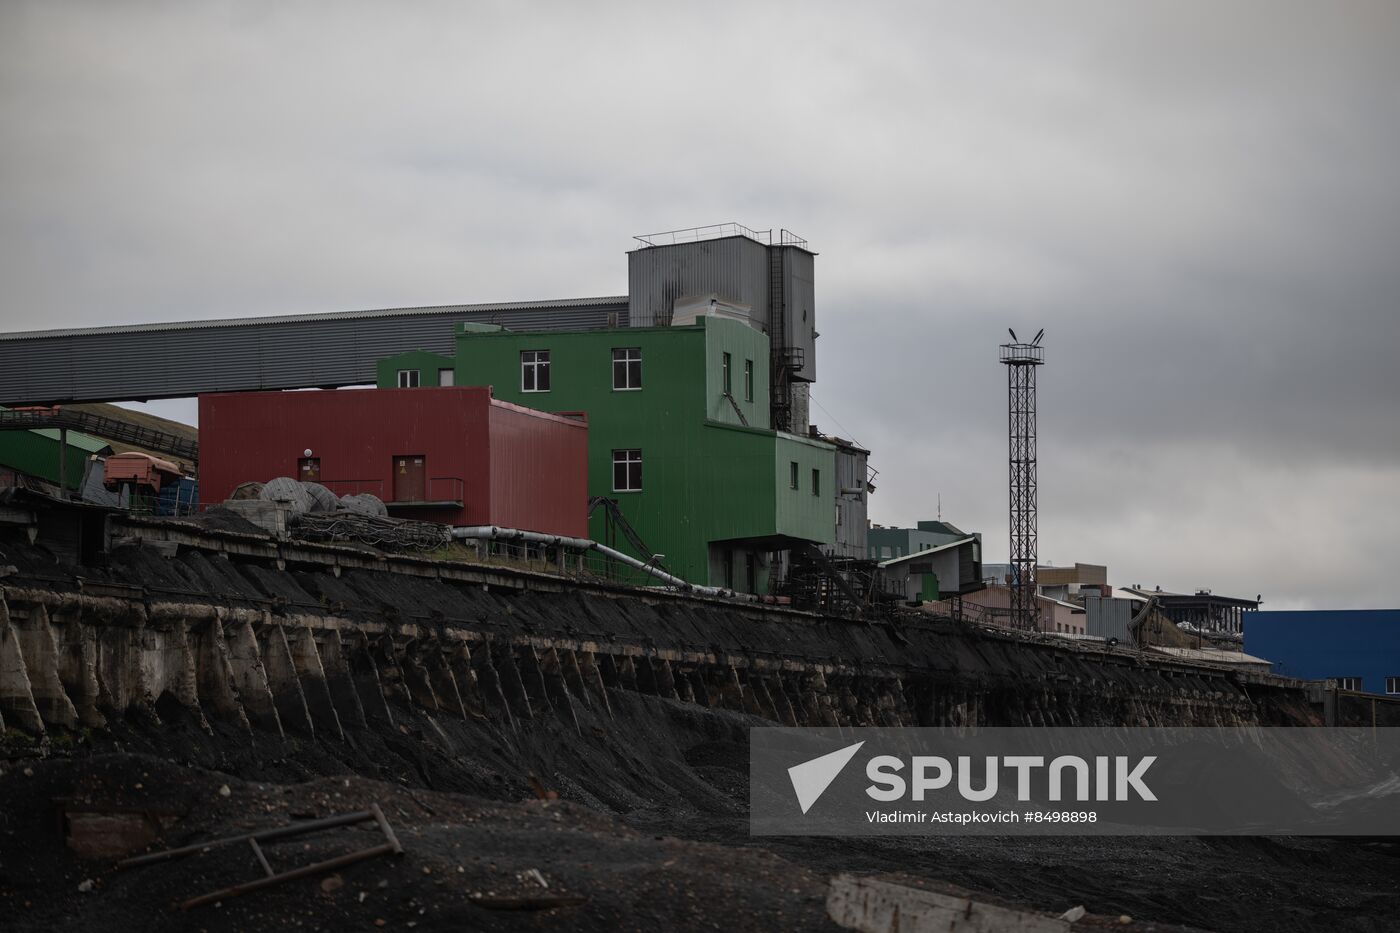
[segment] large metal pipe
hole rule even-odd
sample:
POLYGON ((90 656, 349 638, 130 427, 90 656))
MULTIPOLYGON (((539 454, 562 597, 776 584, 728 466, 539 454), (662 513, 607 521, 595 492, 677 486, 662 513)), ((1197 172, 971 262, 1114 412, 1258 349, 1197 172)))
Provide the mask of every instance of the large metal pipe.
POLYGON ((707 596, 753 601, 757 598, 751 594, 744 594, 728 589, 693 584, 648 563, 589 539, 546 534, 494 526, 467 526, 452 528, 452 536, 457 539, 522 541, 583 551, 594 550, 646 573, 680 590, 707 596))

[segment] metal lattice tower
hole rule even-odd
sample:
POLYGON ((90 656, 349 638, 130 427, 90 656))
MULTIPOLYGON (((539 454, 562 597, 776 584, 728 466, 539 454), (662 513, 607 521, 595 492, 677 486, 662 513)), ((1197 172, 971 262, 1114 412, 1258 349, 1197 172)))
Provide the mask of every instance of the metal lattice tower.
POLYGON ((1000 362, 1008 367, 1008 396, 1010 561, 1012 571, 1011 590, 1011 626, 1018 629, 1034 629, 1037 613, 1035 576, 1038 557, 1036 367, 1043 364, 1042 329, 1030 343, 1020 342, 1011 330, 1012 342, 1000 346, 1000 362))

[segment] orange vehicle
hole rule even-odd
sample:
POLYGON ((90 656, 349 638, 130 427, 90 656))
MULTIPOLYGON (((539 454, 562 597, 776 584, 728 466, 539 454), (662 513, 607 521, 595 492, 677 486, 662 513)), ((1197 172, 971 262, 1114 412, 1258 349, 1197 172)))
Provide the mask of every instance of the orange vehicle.
POLYGON ((129 452, 108 456, 104 464, 103 486, 114 491, 125 484, 157 492, 167 483, 179 481, 183 474, 179 466, 173 463, 144 453, 129 452))

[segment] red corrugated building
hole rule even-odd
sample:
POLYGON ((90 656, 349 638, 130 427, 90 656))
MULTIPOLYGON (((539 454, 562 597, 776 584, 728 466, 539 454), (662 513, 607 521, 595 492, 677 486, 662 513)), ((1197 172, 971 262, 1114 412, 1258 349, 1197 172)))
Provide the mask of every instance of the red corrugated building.
POLYGON ((339 495, 370 492, 384 500, 391 515, 459 525, 491 525, 585 538, 588 532, 587 427, 581 419, 550 414, 492 399, 486 387, 331 390, 211 394, 199 396, 200 492, 203 501, 221 502, 241 483, 287 476, 321 483, 339 495))

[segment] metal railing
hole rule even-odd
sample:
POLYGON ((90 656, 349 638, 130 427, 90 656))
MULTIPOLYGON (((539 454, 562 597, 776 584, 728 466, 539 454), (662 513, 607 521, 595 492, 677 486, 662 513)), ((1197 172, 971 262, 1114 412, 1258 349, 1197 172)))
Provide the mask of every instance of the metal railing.
POLYGON ((444 501, 463 502, 465 497, 465 481, 459 477, 431 477, 428 482, 427 497, 429 501, 444 501))
POLYGON ((808 241, 785 229, 780 229, 775 243, 773 230, 756 230, 734 222, 729 222, 642 235, 632 237, 645 246, 651 247, 696 242, 733 236, 743 236, 766 245, 795 246, 805 248, 808 241))
POLYGON ((422 499, 407 500, 394 498, 392 491, 386 496, 385 480, 379 479, 318 480, 319 484, 329 489, 338 496, 369 494, 377 496, 388 506, 425 502, 463 502, 465 497, 465 481, 460 477, 443 476, 428 478, 422 499))
POLYGON ((318 480, 317 482, 341 497, 349 495, 370 494, 383 499, 384 483, 382 479, 348 479, 346 480, 318 480))
POLYGON ((1000 345, 1000 361, 1004 363, 1019 363, 1042 364, 1044 360, 1044 348, 1037 345, 1025 343, 1011 343, 1000 345))
POLYGON ((165 432, 111 417, 57 407, 45 408, 12 409, 0 411, 0 429, 66 428, 192 461, 198 461, 198 442, 165 432))

